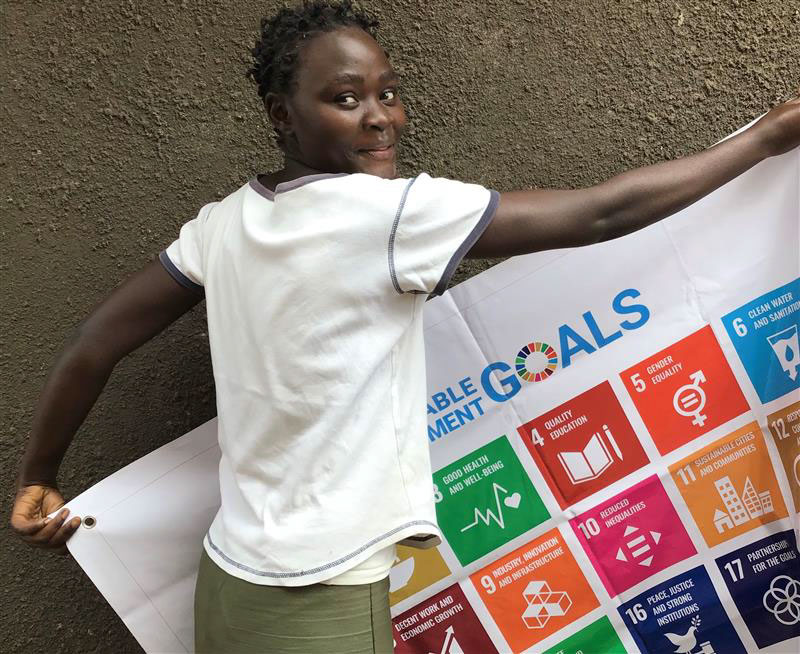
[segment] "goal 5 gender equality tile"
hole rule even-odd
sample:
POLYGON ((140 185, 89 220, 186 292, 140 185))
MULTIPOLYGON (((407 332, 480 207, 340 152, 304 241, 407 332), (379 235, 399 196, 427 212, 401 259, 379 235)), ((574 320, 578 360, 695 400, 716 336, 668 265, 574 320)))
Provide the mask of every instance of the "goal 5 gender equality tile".
POLYGON ((747 411, 749 407, 710 326, 706 326, 620 373, 623 382, 660 453, 665 454, 689 442, 747 411))

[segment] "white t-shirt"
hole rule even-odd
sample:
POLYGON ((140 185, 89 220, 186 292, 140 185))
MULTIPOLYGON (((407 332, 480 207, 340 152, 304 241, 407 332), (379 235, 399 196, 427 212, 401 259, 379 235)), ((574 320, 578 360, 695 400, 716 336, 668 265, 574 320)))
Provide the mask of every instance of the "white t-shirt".
POLYGON ((413 179, 387 180, 365 174, 311 175, 268 190, 255 179, 221 201, 206 205, 159 258, 178 283, 205 294, 219 421, 221 506, 203 542, 212 560, 231 575, 262 585, 300 586, 330 580, 409 536, 438 541, 426 426, 426 392, 422 310, 427 295, 442 293, 457 264, 491 221, 499 195, 481 186, 421 175, 413 179))

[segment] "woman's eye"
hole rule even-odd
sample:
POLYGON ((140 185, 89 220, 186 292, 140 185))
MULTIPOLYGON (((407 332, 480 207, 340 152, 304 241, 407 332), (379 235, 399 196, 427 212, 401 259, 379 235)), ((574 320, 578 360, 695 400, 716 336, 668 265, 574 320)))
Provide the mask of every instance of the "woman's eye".
POLYGON ((394 89, 387 89, 382 93, 381 98, 384 101, 394 101, 397 96, 397 91, 394 89))
POLYGON ((336 102, 341 105, 349 107, 353 107, 357 105, 358 101, 355 96, 351 95, 343 95, 336 98, 336 102))

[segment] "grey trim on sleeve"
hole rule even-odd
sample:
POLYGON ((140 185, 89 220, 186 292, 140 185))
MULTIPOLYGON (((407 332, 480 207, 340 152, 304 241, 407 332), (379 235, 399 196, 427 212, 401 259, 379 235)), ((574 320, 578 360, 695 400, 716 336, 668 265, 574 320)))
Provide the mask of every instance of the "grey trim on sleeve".
POLYGON ((394 245, 396 233, 409 191, 417 178, 416 177, 409 180, 402 194, 396 213, 390 234, 388 246, 388 262, 392 283, 397 293, 400 294, 406 293, 400 287, 397 278, 394 260, 394 245))
POLYGON ((451 278, 457 267, 463 258, 481 236, 490 223, 495 213, 499 200, 500 195, 496 190, 490 189, 490 199, 486 208, 475 226, 467 237, 452 256, 445 269, 440 280, 430 295, 440 295, 444 293, 451 278))
POLYGON ((169 274, 177 283, 191 291, 205 297, 205 291, 203 286, 195 282, 189 278, 181 271, 177 267, 170 259, 165 249, 158 256, 159 260, 169 274))

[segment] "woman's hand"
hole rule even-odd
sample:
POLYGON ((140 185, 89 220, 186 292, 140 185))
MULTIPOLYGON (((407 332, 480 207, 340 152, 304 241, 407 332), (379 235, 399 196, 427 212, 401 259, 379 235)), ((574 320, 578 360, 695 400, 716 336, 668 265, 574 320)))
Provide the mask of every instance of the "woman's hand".
POLYGON ((798 91, 798 97, 775 107, 760 119, 753 128, 758 133, 764 144, 768 156, 776 156, 787 152, 800 145, 800 91, 798 91))
POLYGON ((53 550, 60 554, 67 554, 66 542, 81 524, 81 519, 75 516, 68 520, 69 510, 64 509, 51 519, 48 515, 58 510, 65 504, 65 500, 57 488, 41 485, 21 486, 17 492, 12 510, 10 522, 12 529, 26 542, 33 546, 53 550))

